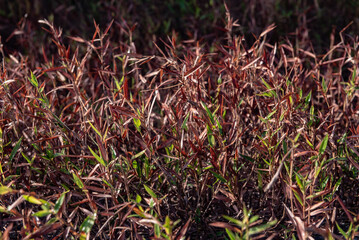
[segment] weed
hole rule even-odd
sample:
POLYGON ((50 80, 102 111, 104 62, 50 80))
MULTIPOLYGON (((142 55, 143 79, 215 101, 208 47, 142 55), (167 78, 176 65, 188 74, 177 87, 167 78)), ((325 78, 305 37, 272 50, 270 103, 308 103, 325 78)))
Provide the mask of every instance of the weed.
MULTIPOLYGON (((277 29, 272 24, 256 37, 252 45, 244 44, 244 36, 237 34, 238 25, 227 10, 224 33, 213 43, 204 44, 195 37, 190 41, 182 39, 176 33, 162 41, 155 41, 150 51, 136 46, 135 24, 112 21, 100 27, 95 20, 93 37, 64 36, 64 32, 47 19, 39 21, 46 33, 43 42, 35 41, 25 23, 19 25, 26 46, 37 49, 33 56, 16 52, 6 56, 1 48, 2 57, 0 99, 1 112, 0 127, 0 225, 3 238, 124 239, 161 239, 214 238, 227 239, 294 238, 305 239, 319 235, 327 239, 355 238, 358 234, 359 199, 357 195, 359 166, 358 139, 359 134, 358 117, 357 42, 340 32, 340 41, 324 55, 316 55, 304 40, 295 46, 289 41, 271 44, 266 36, 277 29)), ((195 18, 200 18, 202 11, 194 1, 169 1, 183 12, 190 9, 195 18)), ((156 33, 158 26, 154 23, 149 23, 153 31, 144 35, 156 33)), ((165 32, 170 29, 172 22, 167 20, 165 32)), ((208 7, 215 7, 212 0, 208 7)))

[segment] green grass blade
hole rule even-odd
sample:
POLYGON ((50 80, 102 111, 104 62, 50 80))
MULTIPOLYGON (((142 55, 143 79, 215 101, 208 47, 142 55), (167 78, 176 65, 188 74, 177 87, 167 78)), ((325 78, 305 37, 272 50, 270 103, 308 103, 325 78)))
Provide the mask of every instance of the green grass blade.
POLYGON ((215 137, 213 136, 213 132, 210 126, 208 124, 207 126, 207 135, 210 146, 213 147, 215 146, 215 137))
POLYGON ((131 158, 132 160, 137 158, 144 154, 146 152, 146 148, 145 150, 143 150, 135 155, 131 158))
POLYGON ((32 216, 41 217, 45 217, 51 214, 52 212, 51 210, 47 209, 43 210, 41 210, 33 214, 32 215, 32 216))
POLYGON ((27 201, 34 204, 41 205, 43 204, 43 202, 36 198, 36 197, 28 195, 22 195, 23 198, 27 201))
POLYGON ((140 129, 141 124, 141 120, 136 118, 133 118, 133 121, 136 128, 138 132, 141 132, 141 127, 140 129))
POLYGON ((38 88, 38 82, 36 77, 31 70, 31 77, 29 79, 30 83, 37 88, 38 88))
POLYGON ((223 177, 217 173, 213 171, 210 171, 217 179, 224 183, 227 183, 227 180, 223 177))
POLYGON ((235 234, 233 232, 226 228, 225 230, 230 240, 238 240, 238 238, 236 238, 235 234))
POLYGON ((62 193, 58 200, 56 202, 54 208, 54 213, 57 214, 63 203, 66 195, 67 191, 63 193, 62 193))
POLYGON ((153 190, 146 185, 144 185, 144 187, 147 192, 153 199, 157 199, 157 196, 153 190))
POLYGON ((12 161, 15 156, 17 152, 20 147, 22 139, 22 137, 21 137, 16 144, 11 152, 9 159, 10 163, 12 161))
POLYGON ((274 97, 272 96, 277 97, 277 94, 276 93, 270 85, 262 78, 261 79, 261 80, 265 86, 268 90, 270 92, 267 92, 268 96, 272 97, 274 97))
POLYGON ((73 170, 72 172, 73 178, 76 185, 81 189, 85 188, 84 187, 84 185, 82 181, 73 170))
POLYGON ((88 146, 89 149, 92 154, 99 163, 105 167, 107 167, 107 165, 104 159, 98 155, 88 146))
POLYGON ((187 123, 190 113, 189 111, 185 118, 182 124, 181 128, 186 130, 187 132, 187 123))
POLYGON ((322 76, 322 88, 324 93, 328 92, 327 91, 327 86, 325 80, 324 76, 323 78, 322 76))
POLYGON ((8 193, 11 193, 13 190, 11 188, 4 186, 0 186, 0 195, 4 195, 8 193))
POLYGON ((305 105, 308 105, 310 103, 311 99, 312 91, 310 91, 306 97, 305 100, 305 105))
POLYGON ((319 149, 319 155, 322 155, 325 151, 327 147, 328 139, 328 134, 327 134, 322 141, 320 146, 319 149))
POLYGON ((268 223, 257 226, 252 227, 250 228, 248 233, 250 236, 253 235, 260 233, 264 231, 269 228, 275 224, 276 224, 277 220, 272 220, 274 221, 268 222, 268 223))
POLYGON ((91 230, 95 222, 97 214, 96 213, 94 214, 86 217, 86 218, 80 226, 79 231, 80 229, 81 233, 80 239, 87 239, 87 237, 91 230))
POLYGON ((212 126, 215 122, 214 117, 213 115, 204 102, 201 102, 202 105, 205 109, 207 114, 210 119, 212 126))
POLYGON ((336 221, 336 225, 339 231, 345 238, 346 240, 348 238, 348 234, 339 226, 337 222, 336 221))
POLYGON ((101 134, 98 130, 98 129, 94 127, 92 123, 89 121, 88 122, 92 128, 100 137, 102 140, 102 135, 101 134))
POLYGON ((225 215, 223 217, 227 220, 231 222, 232 223, 233 223, 242 228, 245 226, 242 221, 236 219, 225 215))

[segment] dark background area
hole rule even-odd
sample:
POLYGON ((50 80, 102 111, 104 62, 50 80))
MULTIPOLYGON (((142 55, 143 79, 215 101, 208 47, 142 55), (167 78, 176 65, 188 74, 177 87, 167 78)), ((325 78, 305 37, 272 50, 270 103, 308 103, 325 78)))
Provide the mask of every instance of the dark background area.
MULTIPOLYGON (((23 31, 30 33, 30 37, 40 37, 43 32, 40 25, 37 21, 41 19, 47 19, 54 22, 56 27, 61 27, 65 35, 76 35, 86 38, 90 38, 94 31, 93 19, 103 28, 113 20, 115 20, 114 29, 121 32, 120 28, 136 26, 132 36, 136 46, 144 51, 151 52, 153 48, 152 42, 160 38, 164 39, 173 32, 177 33, 180 40, 192 39, 201 40, 209 45, 224 34, 225 18, 225 9, 223 1, 213 0, 208 1, 188 0, 176 0, 162 1, 156 0, 110 1, 93 0, 83 1, 66 0, 62 1, 54 0, 16 0, 12 1, 0 0, 0 31, 6 51, 11 51, 24 49, 16 36, 21 35, 23 31), (20 19, 26 19, 26 23, 20 19)), ((236 31, 240 34, 245 36, 248 46, 255 39, 254 35, 258 36, 267 26, 273 23, 278 27, 270 35, 272 43, 290 39, 295 45, 295 40, 311 43, 317 53, 325 52, 329 47, 330 35, 333 31, 338 41, 339 37, 338 32, 351 22, 354 22, 345 33, 355 36, 359 28, 359 1, 314 0, 316 1, 296 0, 281 1, 277 0, 248 0, 240 1, 230 0, 226 2, 233 18, 241 25, 236 31)), ((121 40, 119 33, 117 39, 121 40)))

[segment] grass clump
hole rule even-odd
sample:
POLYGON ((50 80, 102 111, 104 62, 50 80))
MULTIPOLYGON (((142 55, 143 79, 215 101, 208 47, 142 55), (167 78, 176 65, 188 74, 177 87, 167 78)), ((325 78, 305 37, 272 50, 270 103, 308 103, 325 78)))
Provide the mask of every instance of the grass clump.
POLYGON ((160 43, 154 43, 156 54, 147 54, 137 50, 132 37, 134 28, 123 25, 124 42, 111 41, 112 22, 102 30, 96 23, 93 37, 89 40, 76 36, 63 36, 62 31, 45 19, 39 22, 50 36, 51 42, 47 39, 40 59, 16 53, 6 56, 2 50, 1 83, 1 107, 0 224, 3 238, 124 239, 210 239, 308 238, 320 236, 330 239, 354 238, 358 233, 358 121, 358 59, 356 42, 340 33, 341 41, 332 46, 328 53, 318 57, 314 52, 293 47, 290 42, 272 45, 265 38, 276 27, 272 24, 258 36, 251 47, 244 46, 244 37, 231 32, 238 26, 227 11, 225 34, 213 45, 207 46, 197 41, 179 41, 175 34, 160 43))

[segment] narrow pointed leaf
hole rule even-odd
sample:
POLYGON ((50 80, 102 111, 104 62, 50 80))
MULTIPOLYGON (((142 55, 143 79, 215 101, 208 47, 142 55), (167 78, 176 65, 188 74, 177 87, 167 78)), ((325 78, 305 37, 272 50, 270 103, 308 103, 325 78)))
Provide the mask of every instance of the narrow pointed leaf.
POLYGON ((22 137, 21 137, 16 144, 11 152, 9 159, 10 163, 12 161, 15 156, 17 152, 20 147, 22 139, 22 137))
POLYGON ((217 179, 224 183, 227 183, 226 179, 219 174, 213 171, 210 171, 217 179))
POLYGON ((238 239, 232 231, 226 228, 227 229, 225 229, 228 236, 230 240, 237 240, 238 239))
POLYGON ((41 205, 43 204, 43 202, 36 198, 32 196, 28 195, 22 195, 23 198, 27 201, 34 204, 41 205))
POLYGON ((102 140, 102 136, 98 129, 94 127, 92 123, 89 121, 88 122, 92 128, 100 137, 102 140))
POLYGON ((210 119, 212 126, 215 122, 214 117, 213 115, 204 102, 201 102, 203 107, 204 107, 206 111, 208 116, 210 119))
POLYGON ((132 157, 131 159, 135 159, 143 155, 146 151, 146 150, 147 149, 143 150, 132 157))
POLYGON ((93 226, 95 222, 96 218, 96 213, 94 214, 86 217, 86 218, 82 224, 81 224, 79 229, 83 234, 84 232, 85 238, 86 240, 87 235, 90 233, 91 229, 93 226))
POLYGON ((144 185, 145 189, 148 193, 153 199, 157 199, 157 196, 153 190, 146 185, 144 185))
POLYGON ((41 210, 31 215, 33 216, 40 217, 44 217, 50 215, 52 213, 51 210, 45 209, 47 210, 41 210))
POLYGON ((0 195, 4 195, 8 193, 11 193, 12 191, 12 189, 8 187, 4 186, 0 186, 0 195))
POLYGON ((63 203, 65 198, 66 192, 62 193, 60 197, 56 202, 54 208, 54 213, 57 214, 63 203))
POLYGON ((72 172, 72 173, 74 180, 74 181, 79 188, 82 189, 84 188, 84 185, 82 181, 77 175, 75 172, 72 172))
POLYGON ((251 227, 249 230, 249 235, 254 235, 262 232, 274 225, 277 221, 278 220, 272 220, 274 221, 268 222, 268 223, 257 226, 251 227))
POLYGON ((138 132, 141 132, 141 127, 140 129, 141 123, 140 119, 134 118, 133 117, 133 121, 136 128, 138 132))
POLYGON ((107 166, 107 165, 104 159, 96 154, 92 149, 88 146, 89 149, 92 154, 99 163, 105 167, 107 166))
POLYGON ((35 75, 34 76, 33 72, 31 72, 31 77, 29 79, 30 83, 37 88, 38 88, 38 82, 35 75))
POLYGON ((245 226, 242 221, 238 220, 228 216, 224 215, 223 217, 232 223, 233 223, 242 228, 245 226))
POLYGON ((320 146, 319 149, 319 154, 322 155, 325 151, 327 146, 328 140, 328 135, 326 135, 322 141, 320 146))
POLYGON ((181 128, 187 130, 187 123, 190 113, 189 111, 185 118, 182 124, 181 128))

